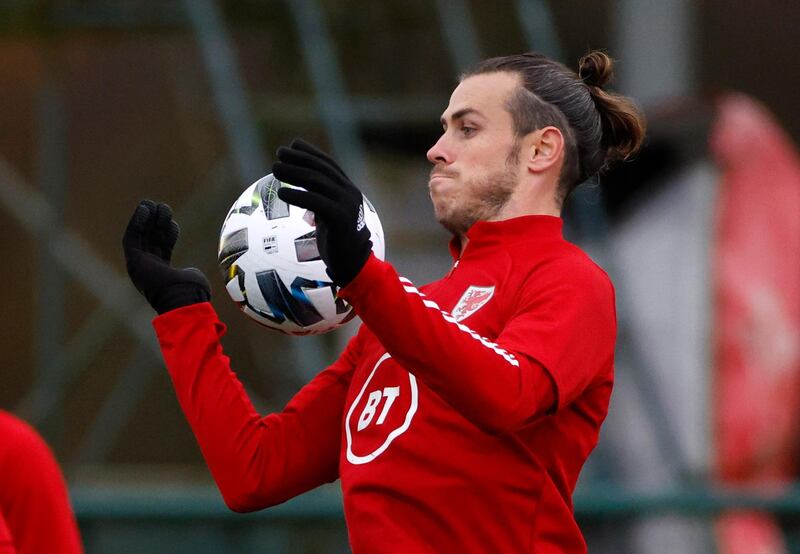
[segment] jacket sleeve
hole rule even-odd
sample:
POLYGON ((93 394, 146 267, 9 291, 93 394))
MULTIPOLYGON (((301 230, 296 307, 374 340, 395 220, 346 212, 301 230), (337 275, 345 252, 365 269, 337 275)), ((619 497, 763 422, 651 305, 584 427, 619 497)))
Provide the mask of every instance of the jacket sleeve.
POLYGON ((154 324, 170 376, 181 407, 194 433, 204 457, 227 505, 236 512, 253 511, 280 503, 338 477, 338 472, 344 403, 358 351, 358 337, 353 338, 337 361, 319 374, 290 401, 282 412, 261 417, 255 410, 241 383, 231 369, 229 358, 223 353, 220 340, 226 330, 209 303, 201 303, 173 310, 155 318, 154 324))
MULTIPOLYGON (((398 276, 391 265, 372 256, 354 281, 340 292, 392 356, 469 420, 486 431, 494 433, 513 432, 576 397, 592 378, 563 377, 577 371, 586 376, 599 365, 593 357, 599 349, 591 344, 609 342, 605 337, 579 334, 588 326, 581 322, 597 308, 593 291, 584 291, 579 285, 556 288, 545 293, 521 291, 517 310, 494 343, 456 320, 413 286, 410 281, 398 276), (572 357, 549 352, 551 342, 561 352, 578 352, 572 357), (552 361, 559 366, 547 366, 552 361), (562 390, 562 384, 570 388, 562 390)), ((601 327, 610 321, 604 316, 591 325, 601 327)))
POLYGON ((0 512, 0 554, 17 554, 17 551, 14 545, 13 539, 3 518, 2 512, 0 512))

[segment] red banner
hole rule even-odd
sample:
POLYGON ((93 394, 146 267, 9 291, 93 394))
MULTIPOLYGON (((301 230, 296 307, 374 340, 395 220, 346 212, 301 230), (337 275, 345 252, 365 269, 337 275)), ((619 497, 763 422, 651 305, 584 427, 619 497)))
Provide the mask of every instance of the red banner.
MULTIPOLYGON (((800 162, 790 140, 764 108, 743 95, 728 95, 720 101, 717 121, 711 135, 711 150, 721 171, 714 257, 714 400, 715 477, 724 484, 778 486, 795 477, 798 460, 796 446, 800 432, 800 162)), ((724 517, 719 528, 720 552, 784 552, 778 528, 766 517, 750 515, 724 517)))

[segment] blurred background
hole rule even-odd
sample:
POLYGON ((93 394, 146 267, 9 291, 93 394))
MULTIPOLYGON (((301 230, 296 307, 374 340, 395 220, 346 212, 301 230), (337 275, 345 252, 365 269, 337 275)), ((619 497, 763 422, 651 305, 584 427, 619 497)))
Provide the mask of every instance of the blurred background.
POLYGON ((2 0, 0 9, 0 249, 10 268, 1 276, 0 407, 30 422, 50 444, 66 476, 87 552, 347 552, 338 485, 322 488, 274 509, 246 516, 228 512, 214 486, 172 391, 150 324, 152 313, 127 280, 120 244, 123 229, 139 198, 159 199, 172 205, 183 230, 174 261, 203 268, 215 287, 214 305, 229 328, 224 347, 260 412, 279 410, 300 387, 334 358, 357 324, 321 337, 293 338, 272 334, 244 317, 226 295, 216 264, 218 232, 229 207, 247 185, 268 172, 275 148, 300 135, 332 152, 378 208, 385 229, 388 260, 418 285, 438 278, 449 269, 448 236, 435 222, 427 194, 427 150, 440 134, 439 118, 461 71, 483 58, 535 49, 574 67, 588 49, 603 48, 619 61, 612 89, 635 97, 649 118, 648 142, 638 158, 579 188, 565 214, 567 237, 585 248, 616 283, 619 325, 617 380, 609 417, 575 494, 575 510, 592 552, 798 552, 800 409, 800 170, 795 144, 800 136, 799 2, 728 0, 383 0, 2 0))

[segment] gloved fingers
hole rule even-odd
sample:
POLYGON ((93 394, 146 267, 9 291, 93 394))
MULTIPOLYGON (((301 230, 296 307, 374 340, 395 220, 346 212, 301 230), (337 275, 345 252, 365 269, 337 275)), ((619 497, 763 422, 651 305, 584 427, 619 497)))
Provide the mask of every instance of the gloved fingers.
POLYGON ((162 245, 163 239, 161 231, 158 224, 159 218, 159 204, 154 204, 152 209, 149 212, 144 227, 142 250, 146 252, 157 256, 163 259, 163 250, 162 245))
POLYGON ((325 174, 317 170, 280 161, 273 164, 273 175, 279 180, 283 182, 294 186, 301 187, 309 191, 325 196, 333 201, 338 201, 341 195, 341 187, 337 186, 333 180, 325 174))
POLYGON ((317 171, 327 176, 335 183, 345 186, 350 183, 346 176, 336 167, 326 160, 298 149, 284 147, 280 147, 276 153, 278 160, 294 166, 303 167, 317 171))
POLYGON ((140 203, 140 205, 143 205, 147 207, 149 212, 154 212, 156 209, 156 203, 148 199, 143 199, 140 203))
POLYGON ((174 219, 170 221, 169 229, 166 232, 166 251, 165 253, 167 261, 171 261, 171 258, 174 247, 180 234, 180 226, 174 219))
POLYGON ((159 230, 163 230, 168 228, 170 222, 173 216, 171 207, 167 204, 163 203, 159 203, 156 207, 156 215, 155 219, 156 225, 159 230))
POLYGON ((337 171, 339 175, 346 179, 347 179, 346 174, 334 159, 329 155, 313 145, 300 138, 295 138, 290 145, 290 148, 294 150, 304 152, 324 161, 337 171))
POLYGON ((137 206, 126 228, 123 238, 123 249, 127 259, 131 254, 133 250, 144 250, 146 247, 148 222, 151 216, 151 213, 155 211, 155 205, 152 201, 146 200, 142 200, 137 206))
POLYGON ((158 249, 155 253, 160 255, 164 259, 169 262, 171 258, 173 250, 179 235, 180 229, 177 223, 173 218, 173 213, 171 207, 164 203, 159 203, 156 209, 155 226, 158 249))
POLYGON ((312 211, 315 215, 316 221, 323 220, 330 226, 338 226, 342 219, 346 217, 337 203, 325 196, 317 193, 299 190, 286 187, 283 187, 278 190, 278 197, 285 202, 312 211))

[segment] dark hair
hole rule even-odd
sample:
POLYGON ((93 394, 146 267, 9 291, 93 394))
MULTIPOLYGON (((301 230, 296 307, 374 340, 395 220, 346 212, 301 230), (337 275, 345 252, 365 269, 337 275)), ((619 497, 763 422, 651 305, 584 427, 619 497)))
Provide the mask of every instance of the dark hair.
POLYGON ((561 64, 535 52, 487 59, 461 76, 461 80, 474 75, 498 72, 511 72, 520 75, 523 86, 516 90, 508 100, 507 107, 513 118, 515 134, 520 137, 549 125, 559 128, 565 139, 565 158, 559 182, 559 201, 563 202, 577 185, 605 169, 611 162, 628 158, 640 148, 645 135, 645 121, 641 112, 630 98, 608 92, 603 88, 613 75, 613 60, 602 51, 593 51, 580 58, 578 74, 561 64))

